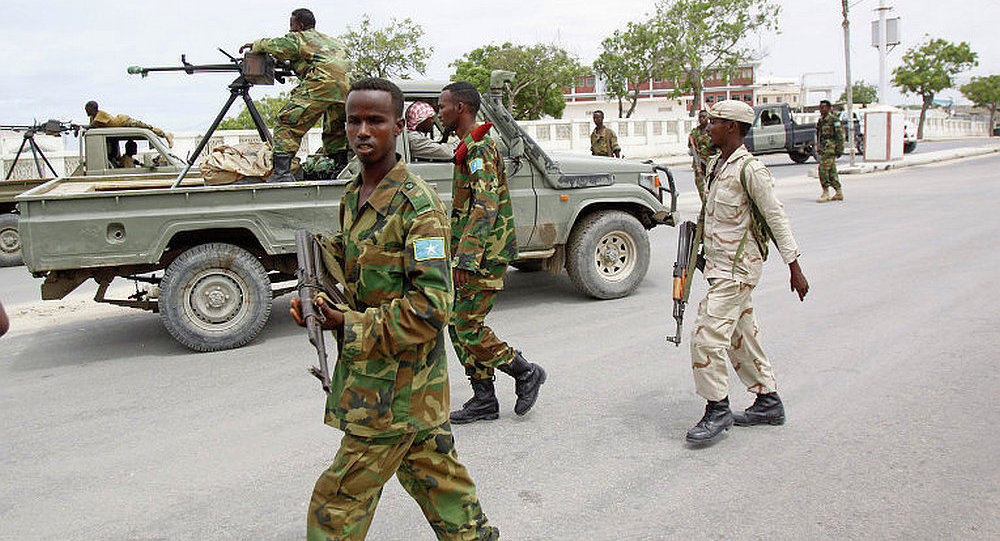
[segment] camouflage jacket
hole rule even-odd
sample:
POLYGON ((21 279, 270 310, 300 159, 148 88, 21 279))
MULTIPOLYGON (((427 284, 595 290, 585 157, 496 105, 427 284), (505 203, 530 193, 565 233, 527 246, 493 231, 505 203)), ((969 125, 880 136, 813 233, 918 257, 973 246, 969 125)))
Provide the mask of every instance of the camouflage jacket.
POLYGON ((718 150, 712 145, 710 136, 707 130, 696 126, 690 133, 688 144, 689 149, 692 151, 693 155, 697 155, 701 162, 703 171, 708 161, 718 150))
POLYGON ((615 151, 621 152, 617 137, 614 131, 606 127, 599 133, 595 128, 591 133, 590 137, 591 143, 591 154, 597 156, 614 156, 615 151))
POLYGON ((841 155, 844 150, 844 133, 841 122, 835 114, 831 112, 823 116, 817 121, 816 128, 818 148, 821 153, 841 155))
POLYGON ((276 38, 265 38, 254 41, 252 51, 256 53, 269 53, 279 60, 290 60, 297 76, 307 88, 319 98, 329 97, 321 94, 327 94, 345 101, 348 90, 348 74, 351 65, 347 58, 344 44, 337 39, 312 29, 296 32, 290 32, 284 36, 276 38))
POLYGON ((401 159, 362 205, 358 204, 361 185, 360 174, 347 186, 340 205, 340 232, 326 241, 325 249, 343 269, 346 296, 351 305, 345 316, 340 354, 331 376, 331 392, 327 399, 325 422, 358 437, 379 437, 429 429, 447 421, 449 410, 449 387, 443 331, 449 322, 453 298, 447 243, 447 216, 444 205, 430 186, 409 171, 401 159))
POLYGON ((773 233, 778 250, 785 263, 790 263, 799 257, 799 251, 791 231, 789 221, 781 203, 773 192, 773 176, 766 167, 742 145, 723 162, 720 154, 712 158, 708 165, 709 182, 704 209, 704 220, 703 241, 705 261, 704 276, 709 279, 720 278, 734 280, 756 286, 760 278, 764 259, 753 239, 743 240, 749 233, 751 214, 748 196, 752 198, 773 233), (746 168, 746 191, 741 183, 740 174, 744 161, 753 159, 752 163, 746 168), (743 251, 738 249, 742 243, 743 251))
POLYGON ((501 153, 492 138, 488 134, 478 141, 473 141, 470 134, 463 139, 468 150, 464 162, 455 164, 453 171, 451 230, 451 248, 454 268, 471 271, 473 275, 470 279, 471 285, 493 289, 502 288, 502 276, 507 264, 517 258, 517 242, 506 173, 501 153))

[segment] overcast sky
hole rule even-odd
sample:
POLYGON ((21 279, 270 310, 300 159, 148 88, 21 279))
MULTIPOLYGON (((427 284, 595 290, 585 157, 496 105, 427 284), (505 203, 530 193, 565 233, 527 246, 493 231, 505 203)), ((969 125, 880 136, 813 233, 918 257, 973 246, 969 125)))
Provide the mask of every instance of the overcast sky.
MULTIPOLYGON (((107 112, 127 114, 170 131, 187 131, 207 128, 228 96, 229 74, 152 74, 145 79, 125 73, 128 65, 175 65, 184 52, 193 63, 215 63, 224 60, 217 46, 234 54, 241 44, 256 38, 278 36, 287 31, 289 11, 303 4, 257 0, 236 2, 175 0, 171 2, 48 0, 4 0, 0 12, 0 48, 6 89, 0 98, 0 125, 56 118, 84 123, 83 103, 95 98, 107 112)), ((601 40, 628 21, 640 19, 654 8, 653 0, 578 1, 554 0, 483 1, 423 0, 418 2, 326 0, 307 6, 315 12, 319 31, 339 35, 367 14, 381 27, 391 17, 410 18, 424 27, 426 43, 434 48, 426 77, 446 80, 452 72, 449 63, 469 50, 489 43, 554 43, 577 55, 588 66, 599 52, 601 40)), ((829 72, 828 81, 842 88, 844 80, 844 55, 840 0, 781 0, 780 33, 753 38, 752 43, 765 52, 757 75, 796 78, 807 72, 829 72)), ((964 83, 970 76, 1000 73, 1000 0, 889 0, 893 15, 901 17, 903 44, 889 55, 889 71, 899 63, 902 52, 928 34, 954 41, 968 41, 980 57, 980 66, 959 79, 964 83)), ((870 45, 870 24, 879 0, 852 0, 852 59, 855 78, 878 83, 877 52, 870 45)), ((291 86, 254 88, 256 98, 291 86)), ((889 101, 900 103, 904 98, 892 90, 889 101)), ((956 90, 942 95, 959 96, 956 90)))

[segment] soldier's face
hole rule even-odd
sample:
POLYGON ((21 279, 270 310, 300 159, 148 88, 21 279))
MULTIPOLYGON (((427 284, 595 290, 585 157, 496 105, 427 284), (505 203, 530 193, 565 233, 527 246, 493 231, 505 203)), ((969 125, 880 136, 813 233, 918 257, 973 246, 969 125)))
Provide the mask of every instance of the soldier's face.
POLYGON ((735 128, 735 123, 732 121, 724 119, 710 118, 707 129, 710 136, 711 144, 721 147, 728 137, 730 127, 735 128))
POLYGON ((396 117, 390 92, 378 90, 356 90, 349 93, 345 106, 347 119, 346 124, 347 135, 350 146, 363 164, 371 164, 379 162, 395 152, 396 138, 402 131, 405 119, 396 117))
POLYGON ((438 115, 445 127, 453 131, 457 126, 460 110, 460 103, 456 101, 450 91, 446 90, 440 94, 438 101, 439 110, 438 115))
POLYGON ((831 108, 827 105, 825 104, 821 104, 819 108, 819 111, 821 115, 825 115, 829 112, 831 108))
POLYGON ((592 117, 595 124, 595 125, 599 127, 603 125, 603 122, 604 118, 603 114, 598 113, 594 113, 592 117))

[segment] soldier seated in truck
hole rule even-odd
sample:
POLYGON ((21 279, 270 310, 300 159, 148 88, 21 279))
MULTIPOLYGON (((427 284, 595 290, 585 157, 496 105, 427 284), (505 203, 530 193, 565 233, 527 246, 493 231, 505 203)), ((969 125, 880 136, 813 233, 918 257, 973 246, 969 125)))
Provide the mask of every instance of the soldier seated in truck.
POLYGON ((119 160, 118 166, 121 168, 130 168, 137 167, 138 165, 135 158, 138 151, 137 143, 133 140, 128 140, 125 144, 125 153, 119 160))

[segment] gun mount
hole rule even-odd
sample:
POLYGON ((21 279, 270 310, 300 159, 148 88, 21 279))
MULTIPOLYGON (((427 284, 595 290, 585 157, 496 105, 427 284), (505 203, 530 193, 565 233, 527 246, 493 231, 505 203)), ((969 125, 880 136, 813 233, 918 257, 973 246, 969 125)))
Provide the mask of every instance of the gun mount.
POLYGON ((190 170, 236 99, 242 98, 260 136, 262 141, 272 144, 272 136, 264 121, 249 95, 249 89, 254 85, 273 85, 275 81, 284 83, 286 77, 295 76, 294 72, 287 62, 277 62, 271 55, 259 53, 246 53, 243 58, 236 58, 220 48, 218 50, 230 59, 230 63, 218 64, 195 65, 188 62, 185 55, 181 55, 181 66, 157 67, 130 66, 127 70, 129 74, 137 74, 145 77, 152 72, 183 72, 187 74, 203 73, 238 72, 237 78, 229 85, 230 97, 187 161, 186 165, 173 184, 172 189, 178 187, 190 170))
POLYGON ((9 180, 26 145, 30 148, 39 177, 43 177, 44 173, 41 164, 45 164, 54 176, 58 175, 34 139, 35 134, 40 133, 47 135, 58 136, 66 132, 73 131, 76 136, 79 131, 79 126, 68 122, 51 119, 41 124, 36 122, 31 125, 0 125, 0 130, 23 131, 24 133, 22 142, 4 179, 9 180))

